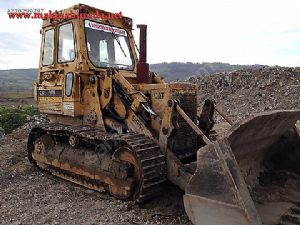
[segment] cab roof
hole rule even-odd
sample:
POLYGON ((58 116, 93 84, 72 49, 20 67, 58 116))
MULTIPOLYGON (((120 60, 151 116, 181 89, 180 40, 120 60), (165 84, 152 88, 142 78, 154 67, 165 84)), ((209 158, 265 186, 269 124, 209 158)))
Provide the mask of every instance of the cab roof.
POLYGON ((60 10, 51 10, 52 15, 61 15, 64 17, 62 18, 51 18, 49 14, 50 14, 50 10, 47 12, 43 13, 43 22, 42 27, 52 26, 53 24, 73 19, 75 18, 68 18, 68 16, 72 13, 77 16, 76 18, 81 17, 78 15, 82 14, 93 15, 99 15, 103 16, 104 15, 106 19, 101 19, 101 16, 99 19, 95 18, 93 19, 96 20, 102 20, 103 22, 108 21, 112 25, 120 25, 120 24, 125 27, 123 28, 128 28, 132 29, 132 19, 128 17, 123 16, 121 12, 109 12, 104 10, 89 6, 89 5, 79 3, 68 8, 60 10), (110 15, 109 17, 107 16, 110 15))

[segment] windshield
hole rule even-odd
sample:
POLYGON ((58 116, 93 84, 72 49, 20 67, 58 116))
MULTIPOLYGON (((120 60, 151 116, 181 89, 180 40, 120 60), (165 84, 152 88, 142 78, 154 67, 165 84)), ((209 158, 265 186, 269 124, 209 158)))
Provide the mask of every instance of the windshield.
POLYGON ((133 61, 130 49, 129 41, 126 30, 119 28, 107 25, 102 24, 87 20, 85 20, 85 27, 87 46, 89 58, 94 66, 99 67, 116 67, 120 69, 133 70, 133 61))

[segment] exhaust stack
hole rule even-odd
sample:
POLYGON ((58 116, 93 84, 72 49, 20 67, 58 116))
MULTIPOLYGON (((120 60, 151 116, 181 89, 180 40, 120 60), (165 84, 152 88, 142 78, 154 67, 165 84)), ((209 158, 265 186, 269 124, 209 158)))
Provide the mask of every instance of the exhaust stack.
POLYGON ((137 26, 140 30, 140 37, 139 50, 140 48, 139 60, 137 66, 137 83, 150 83, 149 65, 147 62, 147 25, 143 25, 145 24, 141 25, 137 25, 137 26))

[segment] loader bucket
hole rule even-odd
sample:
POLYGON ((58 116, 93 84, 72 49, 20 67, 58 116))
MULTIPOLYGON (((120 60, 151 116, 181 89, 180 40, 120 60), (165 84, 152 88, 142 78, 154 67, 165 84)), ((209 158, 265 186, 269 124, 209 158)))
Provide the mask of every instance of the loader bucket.
POLYGON ((184 203, 187 214, 193 223, 199 225, 258 225, 265 224, 269 225, 282 224, 300 224, 300 158, 300 138, 295 126, 296 121, 300 118, 300 110, 286 110, 258 114, 233 126, 225 137, 199 149, 197 153, 197 169, 187 185, 184 197, 184 203))

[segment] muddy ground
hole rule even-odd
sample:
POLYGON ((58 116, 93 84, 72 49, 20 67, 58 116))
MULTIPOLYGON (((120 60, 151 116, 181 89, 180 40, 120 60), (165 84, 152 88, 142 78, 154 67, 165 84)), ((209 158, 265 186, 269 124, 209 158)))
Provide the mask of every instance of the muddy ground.
POLYGON ((98 193, 53 176, 36 168, 29 163, 26 156, 26 143, 28 131, 18 130, 0 139, 0 224, 6 225, 44 224, 81 224, 85 225, 100 224, 187 224, 191 224, 185 214, 182 199, 182 192, 170 184, 165 184, 165 190, 160 196, 139 206, 135 205, 133 207, 131 202, 124 202, 117 200, 105 193, 98 193))

